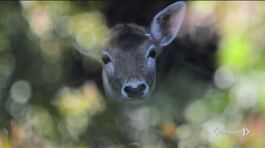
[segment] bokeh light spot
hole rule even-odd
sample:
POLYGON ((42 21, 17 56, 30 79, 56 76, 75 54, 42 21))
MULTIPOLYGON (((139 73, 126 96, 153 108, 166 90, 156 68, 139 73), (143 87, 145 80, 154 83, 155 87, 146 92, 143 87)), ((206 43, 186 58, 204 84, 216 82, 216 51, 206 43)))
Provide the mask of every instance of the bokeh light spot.
POLYGON ((18 103, 26 103, 29 99, 31 96, 31 86, 29 82, 24 80, 21 80, 17 81, 12 85, 10 93, 11 93, 11 96, 14 101, 18 103))

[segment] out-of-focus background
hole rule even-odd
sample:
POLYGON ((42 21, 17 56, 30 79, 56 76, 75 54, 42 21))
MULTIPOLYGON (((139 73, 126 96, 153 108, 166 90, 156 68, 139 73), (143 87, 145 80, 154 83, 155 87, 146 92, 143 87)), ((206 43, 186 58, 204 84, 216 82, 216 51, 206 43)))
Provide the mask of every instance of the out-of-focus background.
POLYGON ((89 50, 96 55, 101 49, 99 45, 103 40, 109 29, 118 23, 127 23, 134 22, 143 26, 148 27, 154 15, 162 9, 175 1, 114 1, 48 1, 44 2, 26 1, 0 1, 0 148, 19 147, 23 148, 36 147, 155 147, 211 147, 219 148, 230 147, 246 147, 265 148, 265 3, 261 1, 211 2, 192 1, 187 3, 186 16, 180 31, 175 41, 165 49, 158 59, 158 85, 152 97, 144 104, 134 107, 121 103, 110 103, 103 93, 101 75, 101 66, 93 56, 83 56, 75 49, 77 45, 89 50), (134 125, 132 129, 125 126, 128 120, 134 125), (77 44, 71 44, 74 39, 77 44))

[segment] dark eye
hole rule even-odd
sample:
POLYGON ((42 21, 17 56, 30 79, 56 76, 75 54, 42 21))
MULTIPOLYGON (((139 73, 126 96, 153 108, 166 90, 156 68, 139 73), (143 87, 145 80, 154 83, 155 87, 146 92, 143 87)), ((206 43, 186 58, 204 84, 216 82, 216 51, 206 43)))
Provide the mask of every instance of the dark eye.
POLYGON ((151 50, 150 51, 148 55, 148 57, 150 57, 154 59, 156 58, 157 54, 157 52, 153 49, 151 50))
POLYGON ((111 62, 110 57, 107 55, 102 55, 102 60, 104 64, 109 64, 107 63, 111 62))

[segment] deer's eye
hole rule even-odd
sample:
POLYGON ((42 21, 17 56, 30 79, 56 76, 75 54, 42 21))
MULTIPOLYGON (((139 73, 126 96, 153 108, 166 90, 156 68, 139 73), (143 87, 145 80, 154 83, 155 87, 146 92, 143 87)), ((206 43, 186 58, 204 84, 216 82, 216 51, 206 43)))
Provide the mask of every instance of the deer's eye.
POLYGON ((153 49, 151 50, 150 51, 148 55, 148 57, 155 59, 157 55, 157 52, 153 49))
POLYGON ((107 64, 111 62, 111 60, 109 56, 104 54, 103 56, 102 54, 102 60, 104 64, 107 64))

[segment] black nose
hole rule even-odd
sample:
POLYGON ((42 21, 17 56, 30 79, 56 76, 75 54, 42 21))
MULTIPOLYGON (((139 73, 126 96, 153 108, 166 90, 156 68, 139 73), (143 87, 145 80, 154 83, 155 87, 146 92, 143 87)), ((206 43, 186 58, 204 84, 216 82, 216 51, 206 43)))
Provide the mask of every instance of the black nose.
POLYGON ((144 92, 147 86, 145 85, 147 84, 142 83, 140 84, 139 84, 135 87, 134 87, 131 85, 127 85, 124 87, 124 91, 127 95, 128 97, 133 98, 142 97, 144 94, 144 92))

